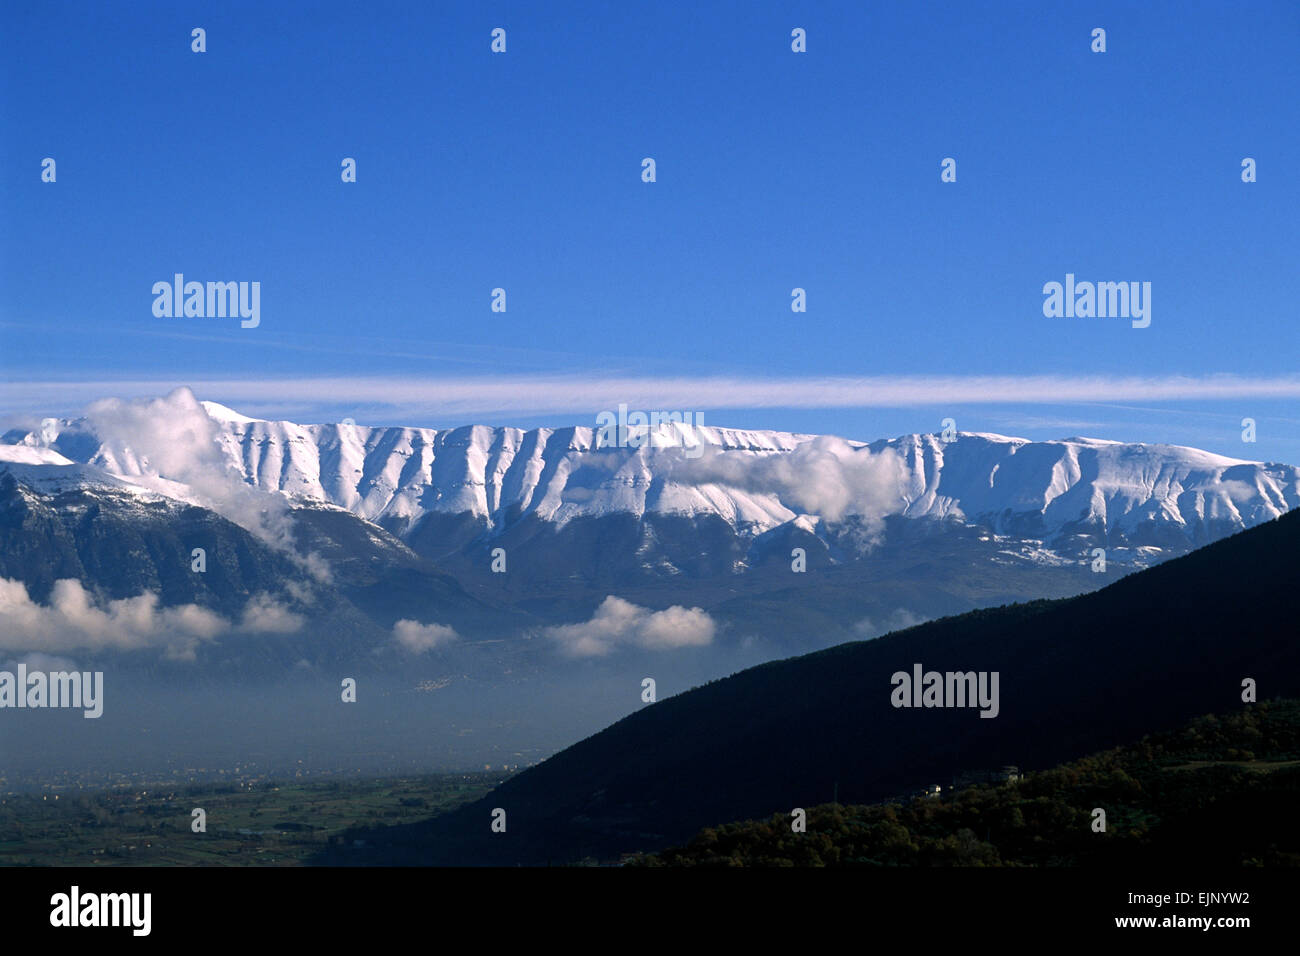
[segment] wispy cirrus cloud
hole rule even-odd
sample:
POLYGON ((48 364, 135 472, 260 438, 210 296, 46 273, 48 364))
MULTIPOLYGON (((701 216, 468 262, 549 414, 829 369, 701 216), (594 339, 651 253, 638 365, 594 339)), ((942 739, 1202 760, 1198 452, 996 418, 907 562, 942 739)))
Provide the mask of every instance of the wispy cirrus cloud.
POLYGON ((186 380, 9 381, 0 384, 0 408, 10 413, 55 413, 110 396, 128 399, 156 396, 186 385, 199 395, 253 413, 270 408, 289 410, 334 405, 341 401, 406 418, 500 413, 547 414, 586 414, 623 403, 645 409, 832 408, 893 408, 962 405, 1204 401, 1246 399, 1300 399, 1300 376, 1252 377, 1219 373, 1215 375, 1123 376, 1089 375, 982 376, 951 375, 757 378, 734 376, 689 377, 479 376, 416 379, 375 377, 213 378, 186 380))

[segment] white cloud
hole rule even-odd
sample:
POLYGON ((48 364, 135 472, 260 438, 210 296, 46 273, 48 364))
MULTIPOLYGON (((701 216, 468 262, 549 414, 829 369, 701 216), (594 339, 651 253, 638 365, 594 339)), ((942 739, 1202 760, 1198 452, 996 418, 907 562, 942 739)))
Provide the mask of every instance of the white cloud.
POLYGON ((585 622, 546 628, 543 632, 560 646, 561 650, 573 656, 605 656, 621 645, 632 645, 648 649, 661 650, 710 644, 717 629, 714 620, 702 609, 677 606, 656 612, 611 595, 597 608, 591 619, 585 622))
POLYGON ((308 606, 314 604, 316 599, 315 595, 307 585, 290 580, 283 583, 284 589, 289 596, 300 605, 308 606))
POLYGON ((829 435, 801 443, 791 453, 757 458, 730 455, 715 446, 705 445, 698 460, 682 457, 673 461, 674 477, 692 482, 715 482, 753 492, 774 494, 791 509, 837 521, 850 514, 870 518, 898 511, 904 482, 908 473, 904 461, 890 448, 877 453, 829 435))
POLYGON ((453 628, 435 623, 423 624, 411 619, 402 619, 395 624, 393 630, 394 640, 405 649, 414 653, 419 653, 437 648, 459 639, 459 637, 453 628))
MULTIPOLYGON (((1300 376, 1217 375, 1118 376, 1102 375, 964 376, 917 375, 911 376, 768 378, 706 377, 702 378, 561 376, 455 377, 422 380, 361 377, 270 379, 200 379, 187 383, 203 395, 248 412, 279 405, 283 409, 330 406, 346 395, 348 403, 412 417, 483 414, 492 412, 557 413, 590 413, 592 409, 614 408, 621 402, 643 409, 778 408, 868 408, 1087 402, 1223 400, 1249 398, 1300 399, 1300 376)), ((75 382, 0 382, 0 406, 45 414, 53 406, 89 401, 106 394, 149 396, 182 384, 174 381, 102 381, 75 382)))
POLYGON ((136 651, 160 648, 169 659, 194 660, 198 646, 231 631, 257 632, 298 630, 304 622, 265 594, 253 598, 246 607, 239 627, 212 611, 193 604, 162 608, 157 594, 147 591, 133 597, 109 601, 98 607, 91 594, 76 579, 61 579, 54 584, 48 606, 33 602, 23 582, 0 577, 0 650, 53 654, 77 651, 136 651))
POLYGON ((1056 416, 1018 414, 1020 415, 990 415, 990 420, 999 426, 1006 429, 1006 434, 1019 434, 1024 431, 1033 430, 1049 430, 1061 434, 1073 436, 1085 436, 1104 432, 1114 427, 1113 424, 1098 421, 1074 419, 1056 416))
POLYGON ((292 633, 300 631, 306 621, 303 617, 293 612, 266 593, 261 593, 250 599, 243 612, 240 623, 240 630, 249 633, 292 633))
POLYGON ((64 579, 55 583, 48 606, 32 602, 22 581, 0 578, 0 648, 15 651, 65 652, 79 650, 106 650, 129 651, 160 647, 170 658, 193 659, 198 643, 211 640, 229 626, 218 614, 191 604, 173 608, 160 609, 158 596, 148 591, 135 597, 110 601, 102 608, 95 606, 90 595, 76 579, 64 579))
POLYGON ((177 388, 163 398, 139 400, 103 399, 90 404, 85 417, 101 444, 99 456, 113 473, 130 475, 144 485, 157 478, 184 484, 198 496, 200 503, 265 539, 285 548, 291 544, 285 519, 289 504, 283 497, 262 492, 245 483, 239 471, 223 454, 217 443, 218 427, 188 388, 177 388))
POLYGON ((863 618, 855 624, 853 630, 859 636, 866 639, 877 637, 892 632, 909 628, 930 620, 930 618, 916 615, 906 609, 900 608, 881 619, 863 618))
POLYGON ((86 409, 86 419, 101 444, 98 457, 112 473, 130 475, 134 481, 167 494, 175 491, 163 482, 179 482, 192 492, 198 504, 220 514, 290 556, 320 581, 329 582, 329 566, 315 553, 302 556, 296 552, 287 498, 279 494, 264 491, 246 483, 238 467, 225 456, 217 442, 219 428, 189 388, 179 387, 162 398, 128 400, 112 398, 95 401, 86 409))
POLYGON ((40 671, 48 673, 62 671, 68 672, 80 669, 75 661, 69 658, 54 656, 37 652, 26 654, 19 658, 6 661, 1 669, 12 672, 16 670, 18 665, 22 664, 30 671, 40 671))

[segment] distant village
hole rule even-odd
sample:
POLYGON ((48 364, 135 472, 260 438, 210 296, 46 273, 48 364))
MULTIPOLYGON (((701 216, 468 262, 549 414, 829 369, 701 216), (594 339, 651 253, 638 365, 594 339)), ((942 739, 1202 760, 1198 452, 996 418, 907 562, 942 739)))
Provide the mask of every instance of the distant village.
POLYGON ((1020 781, 1024 776, 1017 765, 1006 765, 997 770, 988 769, 984 770, 965 771, 953 777, 950 785, 946 788, 939 784, 932 784, 921 790, 908 794, 909 797, 938 798, 945 792, 953 792, 970 786, 982 784, 995 785, 1020 781))

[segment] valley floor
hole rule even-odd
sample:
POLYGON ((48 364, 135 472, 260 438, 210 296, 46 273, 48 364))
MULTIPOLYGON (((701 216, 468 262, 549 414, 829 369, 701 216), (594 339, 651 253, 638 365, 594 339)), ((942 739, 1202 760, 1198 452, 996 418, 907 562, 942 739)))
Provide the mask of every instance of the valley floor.
POLYGON ((416 821, 479 798, 507 776, 499 772, 361 779, 321 782, 273 782, 251 789, 230 785, 210 785, 159 791, 118 788, 78 794, 44 795, 8 795, 0 800, 0 866, 300 866, 350 827, 379 826, 416 821), (206 811, 206 833, 193 833, 193 809, 206 811))

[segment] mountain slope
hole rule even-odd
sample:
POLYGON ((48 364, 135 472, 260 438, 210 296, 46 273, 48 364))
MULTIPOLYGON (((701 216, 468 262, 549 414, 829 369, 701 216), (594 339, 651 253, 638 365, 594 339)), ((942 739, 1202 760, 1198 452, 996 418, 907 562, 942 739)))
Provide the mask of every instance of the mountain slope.
MULTIPOLYGON (((237 623, 254 600, 265 608, 268 600, 309 622, 301 638, 262 639, 255 655, 258 662, 290 665, 299 660, 368 661, 373 646, 391 640, 391 627, 401 616, 436 622, 470 633, 505 624, 518 628, 519 621, 470 597, 459 584, 383 530, 341 509, 330 507, 288 508, 283 515, 284 544, 269 542, 214 511, 186 501, 186 493, 163 481, 163 492, 112 475, 95 466, 73 463, 51 450, 0 445, 0 579, 21 583, 33 603, 48 604, 58 580, 75 580, 100 604, 153 595, 162 609, 194 605, 237 623), (195 570, 194 549, 203 550, 203 570, 195 570)), ((216 644, 202 649, 203 660, 214 664, 221 649, 216 644)), ((5 614, 22 613, 6 606, 5 614)))
POLYGON ((1283 699, 1195 720, 1177 732, 1149 736, 1131 744, 993 786, 979 785, 891 803, 866 806, 825 805, 807 808, 807 831, 795 833, 788 814, 705 829, 687 844, 637 862, 650 866, 999 866, 1189 867, 1294 866, 1300 864, 1300 821, 1295 812, 1300 785, 1300 701, 1283 699), (1107 830, 1102 835, 1092 830, 1094 808, 1106 811, 1107 830))

